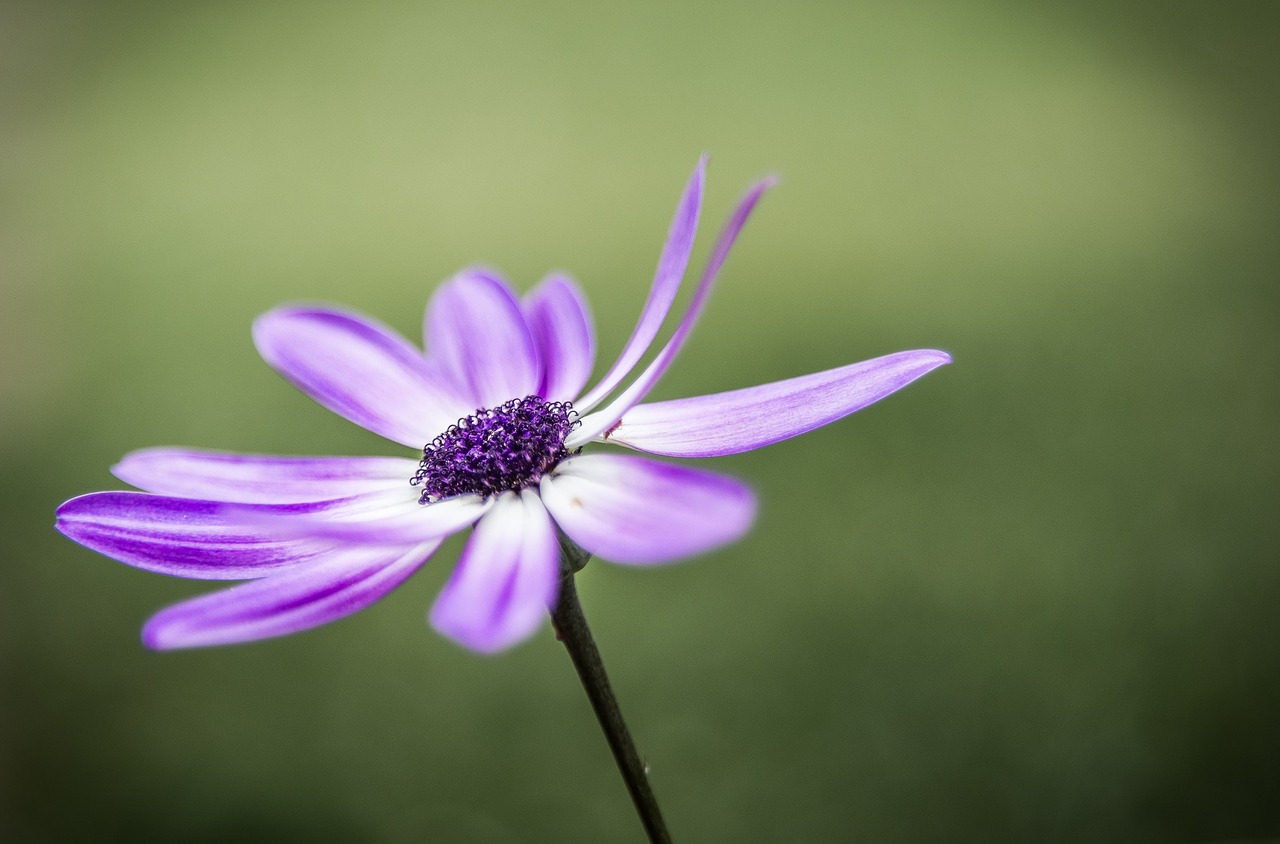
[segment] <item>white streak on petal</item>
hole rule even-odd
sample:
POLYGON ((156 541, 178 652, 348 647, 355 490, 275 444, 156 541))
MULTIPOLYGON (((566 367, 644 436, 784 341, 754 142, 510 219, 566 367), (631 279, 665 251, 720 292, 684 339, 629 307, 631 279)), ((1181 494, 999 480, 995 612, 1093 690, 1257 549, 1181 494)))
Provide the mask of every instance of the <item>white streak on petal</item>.
POLYGON ((721 233, 687 310, 673 335, 652 362, 633 383, 602 410, 583 417, 581 425, 566 440, 566 446, 571 449, 579 446, 606 432, 628 411, 645 397, 672 363, 690 334, 699 317, 713 286, 715 279, 739 233, 764 192, 775 184, 775 179, 766 179, 755 185, 738 204, 721 233))
POLYGON ((438 539, 407 548, 343 548, 314 563, 177 604, 154 615, 143 628, 143 641, 148 647, 160 650, 230 644, 286 635, 325 624, 369 606, 395 588, 417 570, 441 543, 438 539))
POLYGON ((447 383, 417 349, 397 333, 366 316, 327 308, 286 307, 271 311, 256 319, 253 329, 255 343, 264 360, 289 381, 326 408, 371 431, 417 449, 458 418, 458 403, 447 383))
MULTIPOLYGON (((462 495, 425 505, 418 503, 419 489, 410 487, 405 480, 403 487, 327 503, 333 506, 328 510, 301 514, 292 518, 262 518, 261 528, 276 535, 321 537, 375 545, 404 545, 453 534, 477 522, 493 504, 474 494, 462 495)), ((246 511, 243 518, 252 519, 252 511, 246 511)))
POLYGON ((129 453, 111 471, 122 480, 149 492, 165 495, 245 503, 291 503, 340 498, 406 484, 417 468, 417 462, 408 458, 380 457, 349 458, 343 457, 300 457, 261 455, 175 448, 150 448, 129 453))
POLYGON ((535 393, 542 379, 542 367, 534 340, 514 295, 503 280, 478 268, 461 272, 438 289, 429 304, 426 317, 426 343, 431 355, 454 381, 455 387, 473 406, 438 429, 435 434, 461 416, 535 393))
POLYGON ((617 427, 606 435, 606 441, 657 454, 682 457, 704 457, 728 455, 761 447, 816 429, 872 404, 952 359, 946 353, 930 349, 896 353, 843 367, 768 384, 723 393, 640 405, 630 410, 617 427))
POLYGON ((612 562, 636 564, 663 563, 710 550, 742 537, 754 521, 755 499, 750 489, 737 480, 706 471, 621 455, 593 454, 564 460, 553 475, 543 477, 540 489, 542 498, 560 528, 581 547, 612 562))
POLYGON ((536 494, 526 489, 521 493, 504 493, 478 524, 454 572, 430 611, 430 622, 440 632, 473 650, 489 653, 505 649, 532 635, 548 616, 558 594, 559 549, 550 518, 536 494))

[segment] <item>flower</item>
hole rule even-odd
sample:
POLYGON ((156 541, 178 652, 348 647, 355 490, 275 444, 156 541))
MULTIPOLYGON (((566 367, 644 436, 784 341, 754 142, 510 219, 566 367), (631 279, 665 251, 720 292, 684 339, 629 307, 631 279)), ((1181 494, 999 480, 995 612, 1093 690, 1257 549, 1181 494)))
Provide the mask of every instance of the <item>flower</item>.
POLYGON ((617 453, 582 453, 587 443, 604 442, 667 457, 708 457, 748 451, 820 427, 884 397, 951 359, 934 350, 907 351, 784 381, 712 395, 641 404, 688 338, 735 238, 771 180, 761 181, 744 196, 725 226, 681 321, 650 363, 619 392, 653 343, 671 308, 688 263, 701 206, 706 158, 696 166, 677 208, 647 301, 618 359, 594 388, 582 392, 594 365, 594 333, 584 298, 569 278, 552 274, 522 299, 499 277, 481 269, 464 270, 438 289, 425 312, 425 353, 390 329, 361 314, 329 307, 290 306, 270 311, 254 322, 254 340, 266 363, 321 405, 377 434, 418 451, 422 457, 284 457, 157 447, 129 453, 112 472, 141 491, 103 491, 74 498, 57 509, 57 528, 74 541, 134 567, 182 578, 249 581, 163 609, 143 627, 144 643, 155 649, 231 644, 292 633, 335 620, 370 605, 412 575, 449 535, 475 525, 460 559, 428 615, 436 630, 478 652, 500 651, 533 635, 557 599, 560 573, 557 528, 588 552, 621 565, 663 563, 718 547, 742 537, 754 519, 755 499, 744 483, 718 474, 617 453))

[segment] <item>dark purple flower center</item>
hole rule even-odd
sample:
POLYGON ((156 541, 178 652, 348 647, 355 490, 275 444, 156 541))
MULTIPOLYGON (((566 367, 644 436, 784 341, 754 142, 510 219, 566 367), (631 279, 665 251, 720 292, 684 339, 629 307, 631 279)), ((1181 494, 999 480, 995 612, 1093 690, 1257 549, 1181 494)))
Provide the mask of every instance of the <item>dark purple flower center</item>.
POLYGON ((425 504, 462 494, 475 493, 486 497, 508 490, 518 490, 536 483, 568 454, 563 441, 578 423, 577 413, 570 402, 548 402, 536 394, 490 408, 483 408, 460 420, 424 447, 419 469, 410 480, 411 485, 423 487, 418 503, 425 504))

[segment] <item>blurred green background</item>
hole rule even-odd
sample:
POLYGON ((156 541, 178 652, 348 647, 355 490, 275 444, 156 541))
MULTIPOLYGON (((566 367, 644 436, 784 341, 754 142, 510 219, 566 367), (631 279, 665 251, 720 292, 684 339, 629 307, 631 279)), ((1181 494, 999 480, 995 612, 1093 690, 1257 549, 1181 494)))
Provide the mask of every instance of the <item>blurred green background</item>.
POLYGON ((164 444, 301 454, 403 453, 308 402, 256 358, 250 320, 282 300, 333 300, 367 311, 414 337, 433 286, 468 263, 495 265, 524 290, 553 267, 573 272, 593 300, 604 364, 619 350, 640 308, 678 191, 701 151, 712 153, 703 241, 754 177, 782 176, 743 236, 699 331, 656 394, 672 397, 746 386, 917 346, 948 349, 957 362, 863 413, 792 442, 706 464, 750 480, 763 503, 756 530, 742 543, 689 564, 641 572, 594 562, 578 579, 589 616, 678 841, 1225 841, 1280 835, 1280 518, 1279 156, 1280 88, 1276 4, 947 2, 614 4, 5 2, 0 13, 0 839, 27 842, 640 841, 640 829, 568 660, 549 631, 492 660, 467 653, 430 631, 423 617, 460 547, 456 540, 402 590, 359 616, 291 638, 220 650, 146 653, 137 632, 150 612, 208 587, 137 572, 73 545, 51 530, 55 505, 78 493, 119 486, 107 468, 129 449, 164 444))

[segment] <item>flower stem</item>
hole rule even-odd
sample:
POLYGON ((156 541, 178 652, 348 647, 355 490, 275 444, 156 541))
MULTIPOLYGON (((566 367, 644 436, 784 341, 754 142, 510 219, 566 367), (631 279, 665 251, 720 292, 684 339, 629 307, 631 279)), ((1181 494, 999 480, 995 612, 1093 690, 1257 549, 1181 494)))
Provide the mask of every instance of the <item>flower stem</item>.
POLYGON ((621 713, 581 606, 574 582, 574 576, 587 562, 589 555, 571 542, 562 540, 561 585, 558 603, 552 614, 553 624, 575 667, 622 775, 650 842, 668 844, 671 840, 647 777, 646 767, 642 762, 621 713))

